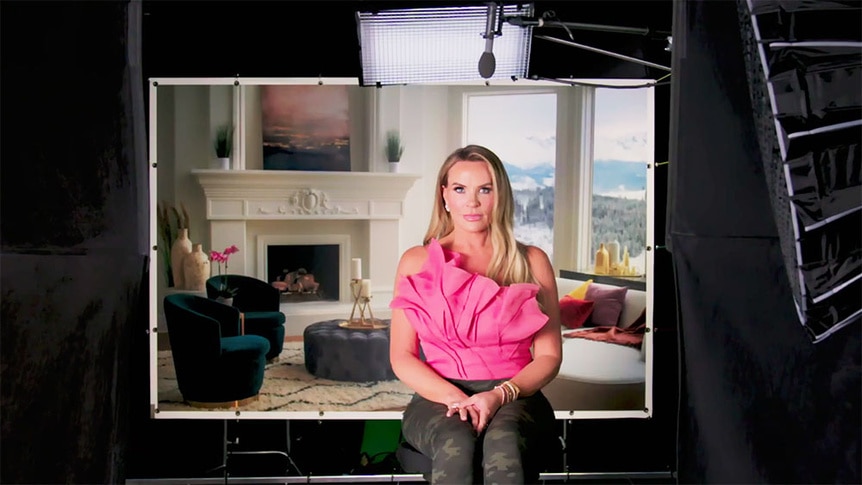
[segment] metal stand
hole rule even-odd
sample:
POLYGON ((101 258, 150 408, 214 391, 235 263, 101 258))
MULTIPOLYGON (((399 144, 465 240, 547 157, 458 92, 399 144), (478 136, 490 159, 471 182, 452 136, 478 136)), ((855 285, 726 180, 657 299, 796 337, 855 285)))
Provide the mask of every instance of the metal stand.
POLYGON ((670 42, 672 33, 664 31, 653 31, 648 28, 617 26, 568 22, 550 19, 530 18, 519 16, 509 16, 502 19, 512 25, 523 27, 556 27, 565 29, 569 35, 570 41, 550 36, 538 35, 533 37, 609 56, 619 59, 670 72, 670 67, 661 65, 621 54, 574 42, 570 28, 584 30, 602 32, 630 34, 662 39, 670 42))
POLYGON ((223 470, 224 482, 226 485, 230 479, 229 457, 236 455, 280 455, 286 458, 289 465, 284 472, 289 475, 292 469, 297 475, 302 476, 302 473, 290 455, 290 424, 289 420, 285 420, 286 451, 274 450, 247 451, 231 450, 228 445, 238 445, 240 437, 236 437, 232 442, 228 437, 228 420, 223 420, 223 443, 222 453, 223 457, 222 464, 207 471, 207 473, 223 470))

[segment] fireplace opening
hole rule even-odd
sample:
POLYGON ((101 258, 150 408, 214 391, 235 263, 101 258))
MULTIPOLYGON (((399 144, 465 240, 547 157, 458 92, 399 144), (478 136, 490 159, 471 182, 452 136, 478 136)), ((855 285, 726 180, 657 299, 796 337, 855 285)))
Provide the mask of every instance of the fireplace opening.
POLYGON ((266 249, 267 253, 267 280, 280 290, 282 302, 339 301, 339 246, 335 244, 322 244, 320 245, 268 245, 266 249))

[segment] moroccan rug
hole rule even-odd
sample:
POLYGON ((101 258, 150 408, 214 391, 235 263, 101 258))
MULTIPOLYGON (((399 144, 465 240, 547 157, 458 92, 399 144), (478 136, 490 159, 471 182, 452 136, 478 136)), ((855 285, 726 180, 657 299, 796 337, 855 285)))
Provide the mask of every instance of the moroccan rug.
MULTIPOLYGON (((399 411, 404 409, 412 396, 412 391, 400 381, 344 382, 318 378, 307 372, 304 365, 303 342, 286 342, 280 356, 265 367, 264 382, 257 400, 239 408, 243 411, 276 411, 280 412, 329 410, 334 411, 399 411)), ((185 403, 178 388, 170 350, 158 352, 158 408, 164 411, 207 411, 201 408, 193 407, 185 403)), ((220 408, 215 411, 231 410, 233 408, 220 408)))

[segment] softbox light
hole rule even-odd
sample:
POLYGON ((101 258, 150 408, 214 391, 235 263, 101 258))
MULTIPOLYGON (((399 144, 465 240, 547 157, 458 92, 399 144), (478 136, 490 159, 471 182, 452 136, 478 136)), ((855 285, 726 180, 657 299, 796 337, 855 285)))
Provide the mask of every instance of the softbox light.
MULTIPOLYGON (((360 47, 361 75, 360 83, 365 86, 478 80, 483 79, 479 72, 478 63, 486 49, 487 25, 489 10, 487 6, 460 6, 455 7, 399 9, 370 12, 357 12, 356 17, 360 47)), ((498 21, 493 40, 493 52, 496 62, 494 73, 489 79, 509 79, 513 76, 522 78, 527 76, 531 43, 532 27, 515 26, 501 20, 509 16, 533 16, 533 4, 501 6, 496 10, 498 21)))
POLYGON ((797 2, 789 0, 746 0, 741 13, 752 100, 758 113, 765 113, 757 123, 764 165, 787 272, 801 322, 814 341, 820 341, 853 322, 859 324, 862 314, 862 230, 862 92, 859 87, 862 76, 862 40, 858 26, 860 4, 851 2, 797 2))

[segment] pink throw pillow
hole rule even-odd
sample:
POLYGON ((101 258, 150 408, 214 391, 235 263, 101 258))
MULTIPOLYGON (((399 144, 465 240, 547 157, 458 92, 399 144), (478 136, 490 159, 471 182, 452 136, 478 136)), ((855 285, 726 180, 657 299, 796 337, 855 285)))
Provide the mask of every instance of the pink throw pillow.
POLYGON ((617 326, 625 301, 625 299, 628 288, 602 284, 593 283, 587 288, 586 299, 594 302, 593 310, 589 321, 584 325, 589 326, 617 326))
POLYGON ((562 325, 570 329, 582 328, 593 310, 594 303, 593 301, 577 299, 565 294, 559 303, 561 320, 562 325))

